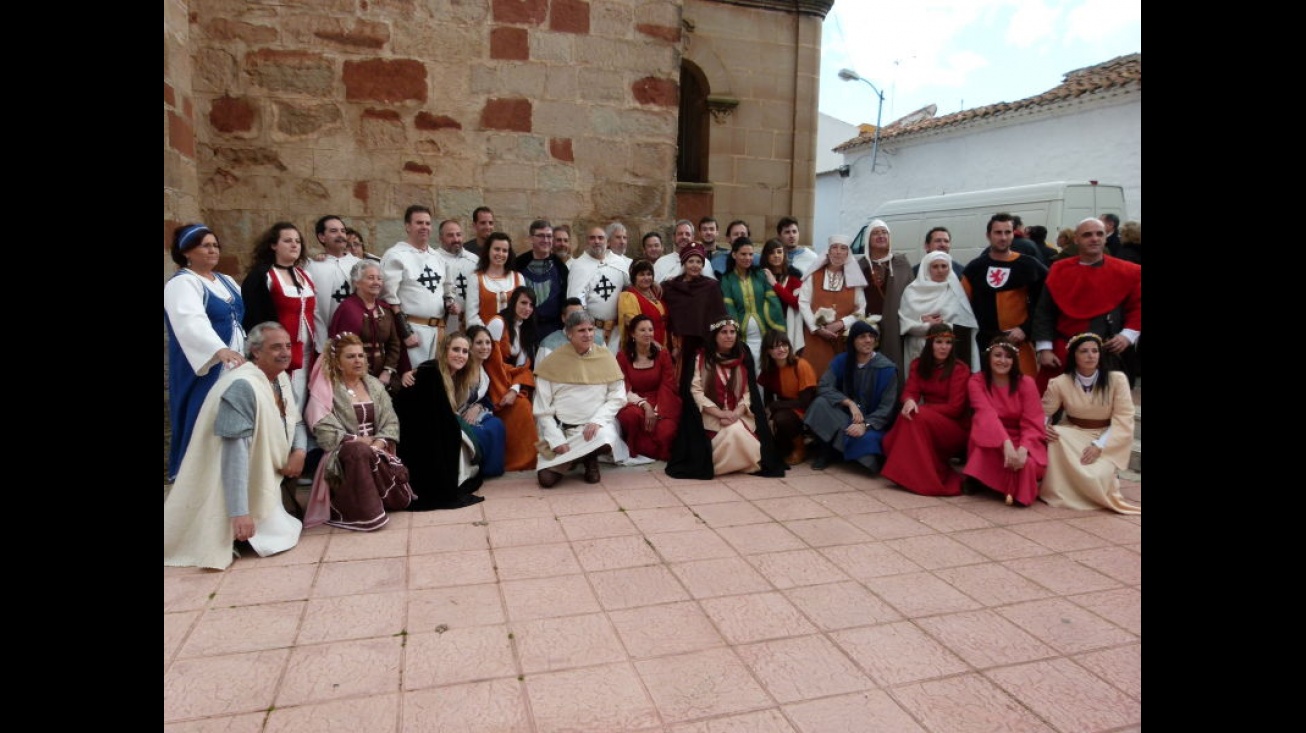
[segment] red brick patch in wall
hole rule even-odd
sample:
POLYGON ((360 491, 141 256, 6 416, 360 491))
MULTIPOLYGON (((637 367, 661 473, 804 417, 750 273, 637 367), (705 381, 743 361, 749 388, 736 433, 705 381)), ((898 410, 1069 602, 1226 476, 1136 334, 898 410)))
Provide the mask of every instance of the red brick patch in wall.
POLYGON ((641 23, 636 25, 636 30, 645 35, 674 43, 678 43, 681 38, 681 28, 641 23))
POLYGON ((399 113, 394 110, 378 109, 368 108, 362 113, 362 117, 365 119, 399 123, 401 120, 399 113))
POLYGON ((550 153, 553 158, 561 161, 570 162, 574 162, 574 156, 572 148, 572 142, 570 138, 550 138, 549 143, 550 153))
POLYGON ((416 116, 414 123, 416 129, 423 130, 462 129, 462 125, 456 120, 448 116, 442 115, 434 115, 425 111, 421 111, 416 116))
POLYGON ((172 87, 165 82, 163 86, 164 88, 164 103, 169 107, 175 107, 176 101, 175 93, 172 87))
POLYGON ((390 103, 410 100, 423 102, 427 100, 427 79, 426 68, 421 62, 405 59, 374 59, 363 61, 346 61, 343 70, 343 80, 346 90, 346 100, 351 101, 369 100, 390 103))
POLYGON ((359 181, 354 184, 353 191, 353 195, 357 200, 361 201, 365 204, 369 203, 370 197, 369 185, 364 181, 359 181))
POLYGON ((588 2, 584 0, 553 0, 550 11, 550 30, 579 34, 588 34, 590 29, 590 7, 588 2))
POLYGON ((540 25, 546 17, 548 9, 548 0, 493 0, 492 10, 494 21, 502 23, 518 23, 540 25))
POLYGON ((633 83, 632 92, 638 103, 671 107, 677 107, 679 103, 679 95, 678 86, 675 81, 653 77, 645 77, 633 83))
POLYGON ((491 58, 503 60, 529 60, 529 53, 528 37, 526 29, 517 27, 499 27, 491 30, 490 41, 491 58))
POLYGON ((486 102, 481 115, 480 124, 483 129, 507 130, 521 132, 530 132, 532 128, 532 107, 530 101, 525 99, 491 99, 486 102))
POLYGON ((255 113, 254 109, 247 100, 224 96, 213 100, 209 115, 209 120, 214 129, 223 133, 249 132, 253 127, 255 113))
POLYGON ((196 147, 194 130, 191 122, 173 112, 168 112, 169 132, 169 143, 172 148, 187 158, 194 159, 196 155, 196 147))
POLYGON ((406 172, 411 172, 425 174, 429 175, 433 172, 431 167, 427 165, 411 161, 404 162, 403 170, 406 172))

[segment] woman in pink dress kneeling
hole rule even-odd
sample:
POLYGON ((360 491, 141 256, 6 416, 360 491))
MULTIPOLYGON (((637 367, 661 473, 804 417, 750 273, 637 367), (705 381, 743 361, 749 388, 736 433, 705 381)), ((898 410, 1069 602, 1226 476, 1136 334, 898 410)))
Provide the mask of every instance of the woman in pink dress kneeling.
POLYGON ((949 459, 962 453, 966 446, 971 427, 968 385, 971 370, 954 354, 955 334, 947 323, 937 323, 928 327, 919 357, 911 363, 898 419, 884 438, 885 460, 881 475, 914 493, 931 496, 954 496, 962 493, 962 475, 951 466, 949 459))
POLYGON ((969 440, 965 474, 1006 497, 1006 503, 1028 506, 1038 497, 1040 481, 1046 471, 1047 461, 1043 409, 1034 378, 1020 374, 1017 347, 1003 336, 994 338, 981 357, 981 371, 972 375, 968 384, 970 402, 974 412, 969 440))

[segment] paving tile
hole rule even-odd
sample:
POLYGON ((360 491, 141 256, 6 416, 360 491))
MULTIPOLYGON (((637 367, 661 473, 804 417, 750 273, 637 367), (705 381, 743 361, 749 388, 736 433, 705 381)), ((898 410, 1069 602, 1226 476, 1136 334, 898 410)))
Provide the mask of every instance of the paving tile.
POLYGON ((664 565, 654 565, 589 573, 588 578, 602 607, 609 610, 687 600, 691 598, 675 575, 664 565))
POLYGON ((1064 599, 1052 598, 995 609, 1001 615, 1045 643, 1064 654, 1073 654, 1136 642, 1138 637, 1093 613, 1064 599))
POLYGON ((1055 593, 1063 595, 1105 590, 1120 587, 1120 582, 1073 560, 1063 554, 1039 557, 1018 559, 1003 562, 1004 566, 1042 585, 1055 593))
POLYGON ((894 688, 893 695, 907 711, 924 724, 931 733, 988 733, 995 731, 1018 733, 1055 733, 1055 729, 1049 727, 1015 699, 983 676, 971 673, 948 678, 906 684, 894 688))
POLYGON ((992 670, 985 673, 996 684, 1029 708, 1059 731, 1103 731, 1130 725, 1141 725, 1141 702, 1132 698, 1068 659, 1054 659, 992 670))
POLYGON ((165 666, 174 656, 185 640, 195 622, 201 614, 198 610, 178 613, 164 613, 164 644, 165 666))
POLYGON ((494 551, 494 560, 499 577, 504 580, 547 577, 580 573, 582 569, 573 552, 570 544, 564 542, 555 544, 536 544, 521 546, 498 547, 494 551))
POLYGON ((318 563, 322 558, 329 543, 331 534, 346 531, 331 528, 330 532, 302 535, 295 547, 289 550, 266 557, 259 556, 247 547, 241 557, 230 569, 267 568, 318 563))
POLYGON ((925 729, 921 728, 888 694, 879 690, 868 690, 856 693, 797 703, 784 706, 785 713, 795 722, 802 733, 865 733, 869 731, 891 731, 895 733, 925 733, 925 729))
POLYGON ((778 589, 785 589, 805 585, 813 585, 847 580, 848 576, 816 550, 806 549, 749 555, 747 561, 778 589))
POLYGON ((319 567, 311 566, 248 568, 243 570, 229 569, 227 576, 213 599, 213 606, 246 605, 308 599, 319 567))
POLYGON ((297 632, 306 601, 294 601, 246 606, 212 608, 204 613, 192 630, 178 654, 178 658, 186 658, 285 648, 291 646, 297 632))
POLYGON ((418 589, 494 582, 498 580, 494 565, 494 556, 489 549, 470 550, 412 555, 408 561, 408 589, 418 589))
POLYGON ((266 711, 232 716, 206 718, 199 720, 164 725, 164 733, 262 733, 268 715, 266 711))
POLYGON ((1085 531, 1063 521, 1042 521, 1010 526, 1011 530, 1056 552, 1064 552, 1103 547, 1112 543, 1099 536, 1085 531))
POLYGON ((744 482, 736 482, 731 484, 731 489, 743 498, 752 501, 765 498, 772 498, 801 495, 799 491, 789 484, 789 478, 778 481, 768 478, 744 482))
POLYGON ((396 729, 399 713, 399 694, 386 694, 293 707, 275 709, 267 717, 266 733, 393 733, 396 729))
POLYGON ((948 504, 940 506, 932 506, 909 510, 903 513, 940 532, 955 532, 959 531, 989 528, 994 526, 992 522, 959 506, 948 504))
POLYGON ((1141 590, 1134 588, 1121 588, 1112 590, 1069 596, 1066 599, 1116 624, 1131 633, 1141 636, 1142 630, 1142 607, 1141 590))
POLYGON ((919 565, 902 555, 884 543, 872 542, 860 544, 828 547, 819 550, 823 555, 852 578, 862 580, 881 576, 915 572, 922 569, 919 565))
POLYGON ((980 609, 981 604, 934 575, 927 573, 909 573, 893 576, 863 579, 863 584, 905 616, 912 618, 980 609))
POLYGON ((780 523, 771 522, 763 524, 719 528, 716 532, 742 554, 750 554, 803 548, 807 547, 806 543, 780 523))
POLYGON ((874 539, 882 541, 936 533, 935 529, 901 512, 895 511, 859 514, 845 517, 854 525, 868 534, 874 539))
POLYGON ((1142 562, 1141 555, 1134 551, 1123 547, 1108 547, 1067 553, 1067 557, 1128 585, 1136 585, 1142 582, 1142 562))
POLYGON ((651 547, 662 560, 671 563, 705 559, 736 557, 739 553, 721 538, 716 531, 709 529, 695 529, 686 531, 660 533, 648 535, 647 539, 651 547))
POLYGON ((788 521, 784 525, 812 547, 825 547, 835 545, 864 543, 873 541, 873 538, 840 516, 811 519, 788 521))
POLYGON ((323 564, 313 590, 313 597, 323 597, 356 594, 376 593, 403 590, 406 584, 407 558, 386 558, 388 559, 366 560, 323 564))
POLYGON ((1078 655, 1073 658, 1076 662, 1123 692, 1141 703, 1142 661, 1141 643, 1078 655))
POLYGON ((491 547, 497 549, 505 547, 565 542, 567 538, 555 516, 518 519, 502 520, 490 523, 488 530, 491 547))
POLYGON ((612 512, 618 511, 618 504, 608 492, 586 492, 582 493, 550 494, 545 497, 554 517, 612 512))
POLYGON ((631 657, 635 659, 692 652, 725 645, 725 641, 698 603, 691 602, 678 602, 610 611, 609 617, 631 657))
POLYGON ((620 508, 630 511, 641 509, 672 507, 679 507, 684 504, 671 490, 660 485, 644 488, 634 488, 610 489, 610 495, 620 508))
POLYGON ((208 606, 211 596, 215 596, 225 577, 223 573, 215 571, 198 571, 192 568, 165 568, 164 583, 164 613, 199 610, 208 606), (184 570, 187 574, 174 574, 170 571, 184 570))
POLYGON ((833 513, 838 516, 845 517, 856 514, 874 513, 891 511, 892 507, 870 496, 862 491, 841 491, 830 493, 811 494, 810 498, 833 513))
POLYGON ((472 526, 479 522, 485 522, 487 518, 484 511, 486 502, 481 502, 475 505, 455 510, 437 510, 411 513, 410 524, 410 530, 419 528, 472 526))
POLYGON ((278 707, 388 693, 399 689, 403 639, 396 637, 324 643, 319 645, 299 646, 292 650, 275 702, 278 707))
POLYGON ((494 583, 410 591, 408 595, 406 630, 410 633, 420 633, 434 630, 439 627, 458 628, 470 626, 501 624, 507 620, 499 587, 494 583))
MULTIPOLYGON (((428 526, 414 526, 410 531, 410 554, 415 555, 429 553, 468 550, 481 550, 490 549, 487 527, 465 523, 428 526)), ((444 512, 432 511, 423 514, 439 514, 444 512)))
POLYGON ((722 717, 703 721, 673 726, 669 729, 670 733, 797 733, 797 729, 791 726, 777 707, 766 710, 722 717))
POLYGON ((637 661, 634 666, 665 722, 675 723, 728 714, 751 711, 774 706, 774 700, 760 687, 747 667, 732 651, 723 648, 637 661))
POLYGON ((794 588, 783 591, 786 597, 823 631, 828 631, 901 620, 902 615, 859 583, 853 582, 840 582, 794 588))
POLYGON ((704 599, 700 603, 704 611, 730 644, 735 645, 772 639, 815 633, 817 630, 785 596, 777 592, 768 592, 704 599))
POLYGON ((1057 652, 1003 617, 989 609, 920 619, 914 622, 937 641, 976 669, 984 669, 997 666, 1028 662, 1056 656, 1057 652))
POLYGON ((1104 510, 1091 515, 1068 520, 1068 524, 1085 531, 1103 538, 1114 544, 1138 543, 1142 538, 1141 516, 1132 516, 1128 517, 1104 510))
POLYGON ((541 579, 530 579, 514 581, 504 581, 500 585, 507 606, 509 619, 513 621, 573 615, 600 611, 599 603, 585 578, 579 574, 541 579))
POLYGON ((276 687, 291 652, 290 648, 273 650, 181 660, 171 665, 164 675, 164 723, 181 722, 201 718, 264 711, 273 703, 276 687))
POLYGON ((408 528, 395 528, 388 525, 381 529, 371 532, 341 531, 332 534, 330 538, 322 559, 331 562, 407 556, 409 532, 408 528))
POLYGON ((907 510, 942 506, 947 497, 939 497, 925 496, 901 489, 887 489, 872 492, 871 496, 894 510, 902 511, 907 510))
POLYGON ((526 689, 538 733, 550 733, 568 731, 622 731, 654 726, 659 723, 657 711, 629 663, 613 664, 526 676, 526 689))
POLYGON ((391 636, 403 631, 406 613, 407 595, 401 592, 357 595, 310 599, 307 603, 299 633, 295 640, 297 644, 314 644, 330 641, 391 636))
POLYGON ((534 733, 527 711, 524 684, 513 678, 482 681, 469 684, 404 692, 403 698, 401 731, 447 731, 451 733, 467 731, 492 731, 496 733, 534 733))
POLYGON ((877 686, 837 646, 824 636, 817 634, 742 645, 737 650, 739 655, 761 681, 766 690, 782 704, 872 689, 877 686))
POLYGON ((759 524, 773 521, 770 516, 756 507, 751 501, 730 501, 721 503, 693 505, 694 513, 709 527, 718 528, 751 524, 759 524))
POLYGON ((590 539, 609 537, 638 535, 640 531, 629 518, 625 512, 616 511, 606 513, 575 515, 559 517, 559 523, 568 539, 574 542, 590 539))
POLYGON ((777 521, 784 522, 794 520, 833 516, 833 512, 819 503, 806 496, 796 496, 794 497, 782 497, 766 499, 759 499, 753 502, 756 507, 777 521))
POLYGON ((403 651, 404 663, 403 690, 411 690, 498 678, 513 677, 519 673, 514 657, 510 628, 505 624, 447 629, 442 632, 410 633, 406 638, 403 651))
POLYGON ((995 560, 1005 560, 1051 554, 1052 550, 1004 527, 957 532, 949 535, 954 539, 970 547, 988 558, 995 560))
POLYGON ((539 518, 555 516, 555 512, 547 497, 541 496, 497 498, 493 501, 482 502, 486 519, 492 523, 512 519, 539 518))
POLYGON ((905 621, 832 632, 829 637, 841 648, 880 686, 889 686, 952 675, 971 671, 964 661, 940 643, 927 635, 912 623, 905 621))
POLYGON ((986 558, 963 544, 943 534, 933 534, 885 541, 885 544, 922 567, 931 570, 983 562, 986 558))
POLYGON ((605 614, 584 614, 560 618, 515 622, 512 626, 513 643, 516 647, 522 670, 528 675, 586 666, 624 662, 628 657, 611 623, 605 614))
POLYGON ((670 489, 683 503, 692 507, 707 504, 730 502, 739 502, 743 497, 721 482, 714 481, 712 482, 699 482, 691 484, 683 484, 670 487, 670 489))
POLYGON ((684 584, 694 598, 705 598, 728 595, 773 590, 766 578, 752 568, 744 558, 725 558, 671 564, 671 569, 684 584))
POLYGON ((629 510, 626 515, 645 535, 667 532, 692 530, 702 528, 705 524, 696 517, 691 509, 682 505, 670 507, 665 507, 629 510))
POLYGON ((611 537, 573 541, 571 546, 581 567, 587 572, 657 564, 661 561, 654 549, 643 535, 628 535, 617 537, 611 537))
POLYGON ((1049 597, 1053 594, 1042 586, 1009 569, 994 563, 984 563, 969 566, 937 569, 933 574, 986 606, 996 606, 1049 597))
POLYGON ((831 480, 831 474, 816 472, 805 475, 785 476, 784 483, 791 487, 800 494, 811 497, 824 494, 845 493, 850 489, 849 485, 843 481, 831 480))

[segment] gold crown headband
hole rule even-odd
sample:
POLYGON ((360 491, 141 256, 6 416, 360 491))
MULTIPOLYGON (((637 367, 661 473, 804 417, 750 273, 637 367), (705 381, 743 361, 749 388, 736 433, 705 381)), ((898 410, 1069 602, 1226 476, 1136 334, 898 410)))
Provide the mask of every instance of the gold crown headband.
POLYGON ((935 339, 942 337, 955 338, 955 335, 952 329, 948 328, 947 329, 935 331, 934 333, 927 335, 927 339, 935 339))

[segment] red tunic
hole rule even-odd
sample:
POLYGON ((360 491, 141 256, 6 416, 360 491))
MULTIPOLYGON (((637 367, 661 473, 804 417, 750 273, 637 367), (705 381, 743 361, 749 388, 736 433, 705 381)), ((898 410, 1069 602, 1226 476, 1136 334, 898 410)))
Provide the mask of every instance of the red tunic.
POLYGON ((294 267, 295 273, 305 284, 303 290, 308 294, 302 297, 286 292, 280 278, 274 268, 268 271, 269 290, 278 321, 290 335, 292 340, 292 357, 288 372, 311 367, 315 328, 314 319, 316 299, 314 294, 315 288, 312 280, 302 268, 294 267))
POLYGON ((624 351, 618 352, 616 357, 624 375, 627 392, 637 394, 653 405, 660 418, 653 432, 644 429, 644 407, 631 403, 623 406, 617 414, 617 420, 632 454, 664 461, 669 460, 672 443, 678 428, 682 406, 682 402, 676 391, 675 368, 667 349, 660 349, 651 368, 637 369, 632 366, 624 351))
POLYGON ((971 428, 971 421, 967 383, 970 377, 969 368, 959 362, 954 365, 951 375, 944 375, 940 369, 927 381, 918 372, 919 359, 912 361, 902 399, 913 399, 920 407, 910 420, 900 414, 883 440, 886 459, 881 474, 913 493, 931 496, 953 496, 961 494, 962 474, 953 469, 948 459, 963 453, 971 428))

